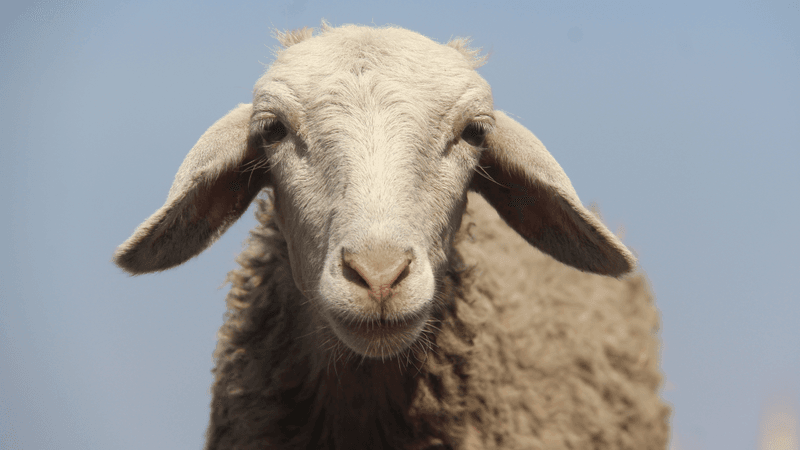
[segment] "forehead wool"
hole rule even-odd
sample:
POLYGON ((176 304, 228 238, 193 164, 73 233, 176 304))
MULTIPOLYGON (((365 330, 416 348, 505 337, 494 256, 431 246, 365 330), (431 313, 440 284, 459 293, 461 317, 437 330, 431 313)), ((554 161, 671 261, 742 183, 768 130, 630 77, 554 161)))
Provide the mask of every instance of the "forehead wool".
POLYGON ((302 137, 311 148, 332 149, 337 143, 347 145, 347 141, 364 143, 364 137, 382 135, 401 146, 432 150, 445 147, 447 141, 477 115, 491 113, 491 89, 474 69, 485 60, 462 39, 453 40, 448 46, 439 44, 420 34, 394 27, 376 28, 349 26, 332 29, 324 23, 316 36, 313 29, 307 28, 275 34, 284 49, 277 50, 275 60, 255 87, 254 110, 280 115, 302 137))

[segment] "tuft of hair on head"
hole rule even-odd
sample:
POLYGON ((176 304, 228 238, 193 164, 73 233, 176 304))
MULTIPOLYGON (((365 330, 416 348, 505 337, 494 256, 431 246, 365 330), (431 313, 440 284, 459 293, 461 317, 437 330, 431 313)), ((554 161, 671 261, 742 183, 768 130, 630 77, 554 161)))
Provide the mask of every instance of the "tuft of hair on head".
POLYGON ((273 29, 273 36, 279 43, 285 49, 295 44, 312 37, 314 32, 313 27, 304 27, 299 29, 281 31, 277 29, 273 29))
MULTIPOLYGON (((284 30, 282 31, 274 27, 270 35, 280 43, 278 47, 273 48, 273 57, 277 58, 282 51, 293 45, 313 37, 315 28, 306 26, 302 28, 291 30, 284 30)), ((322 19, 319 30, 322 34, 334 28, 324 19, 322 19)))
MULTIPOLYGON (((314 35, 314 28, 305 26, 305 27, 293 30, 286 30, 282 31, 275 28, 273 31, 272 36, 279 41, 280 45, 285 49, 293 45, 310 38, 314 35)), ((324 19, 322 19, 319 30, 322 34, 334 28, 324 19)))
POLYGON ((484 65, 488 59, 488 55, 480 55, 482 48, 473 48, 469 47, 471 40, 470 38, 458 38, 451 39, 446 45, 462 53, 471 65, 474 70, 484 65))

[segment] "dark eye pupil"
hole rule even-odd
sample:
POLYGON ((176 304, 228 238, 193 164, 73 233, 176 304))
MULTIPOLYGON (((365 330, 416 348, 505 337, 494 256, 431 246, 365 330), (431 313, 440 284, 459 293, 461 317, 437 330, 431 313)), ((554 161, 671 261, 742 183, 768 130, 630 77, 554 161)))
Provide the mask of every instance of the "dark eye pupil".
POLYGON ((462 139, 471 145, 476 146, 482 146, 485 139, 485 133, 484 129, 480 126, 476 124, 469 124, 463 131, 461 135, 462 139))
POLYGON ((263 131, 262 135, 264 139, 268 144, 275 143, 283 139, 287 134, 287 130, 283 123, 279 121, 275 121, 274 123, 267 125, 263 131))

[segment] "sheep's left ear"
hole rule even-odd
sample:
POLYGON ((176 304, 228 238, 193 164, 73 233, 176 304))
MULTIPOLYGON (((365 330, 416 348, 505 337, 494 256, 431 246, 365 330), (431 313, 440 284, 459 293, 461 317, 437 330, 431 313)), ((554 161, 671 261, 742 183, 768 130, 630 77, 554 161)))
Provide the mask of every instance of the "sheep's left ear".
POLYGON ((252 104, 240 104, 215 123, 203 134, 184 160, 179 169, 164 205, 138 227, 130 238, 117 248, 113 258, 115 263, 129 273, 136 274, 164 270, 180 264, 198 254, 214 242, 233 223, 240 217, 260 190, 268 183, 270 177, 264 164, 258 162, 259 156, 255 146, 248 142, 250 120, 252 112, 252 104))
POLYGON ((612 276, 619 276, 631 271, 637 262, 630 252, 593 214, 583 207, 566 174, 540 141, 527 129, 500 111, 495 111, 496 127, 486 136, 485 147, 479 163, 494 182, 476 172, 469 187, 482 195, 497 211, 504 220, 531 244, 562 262, 582 270, 612 276))

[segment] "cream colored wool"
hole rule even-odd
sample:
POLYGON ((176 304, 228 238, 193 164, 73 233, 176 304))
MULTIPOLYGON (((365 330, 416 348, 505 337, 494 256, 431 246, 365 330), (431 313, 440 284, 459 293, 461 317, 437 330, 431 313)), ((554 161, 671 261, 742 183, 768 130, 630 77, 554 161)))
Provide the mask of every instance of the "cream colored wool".
POLYGON ((263 189, 266 197, 257 200, 259 223, 238 261, 242 268, 231 272, 226 321, 219 333, 207 449, 384 449, 664 449, 667 443, 669 410, 659 398, 658 315, 644 275, 628 275, 636 265, 632 254, 598 219, 583 207, 566 174, 532 132, 493 107, 489 85, 473 70, 484 61, 460 39, 443 46, 404 29, 324 26, 319 36, 306 29, 278 36, 285 48, 255 86, 253 104, 241 104, 206 131, 181 165, 166 202, 117 249, 114 262, 132 274, 164 270, 182 263, 212 244, 240 215, 263 189))

